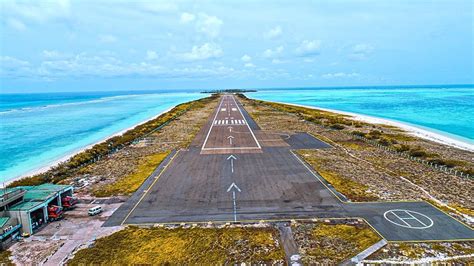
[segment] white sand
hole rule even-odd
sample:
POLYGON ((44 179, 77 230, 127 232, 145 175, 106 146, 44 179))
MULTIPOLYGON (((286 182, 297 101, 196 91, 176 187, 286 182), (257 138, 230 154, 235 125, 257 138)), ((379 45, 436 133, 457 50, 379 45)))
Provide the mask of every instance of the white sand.
POLYGON ((140 125, 148 122, 173 109, 176 106, 174 106, 152 117, 137 124, 106 137, 98 141, 73 151, 50 163, 39 168, 30 171, 22 175, 9 180, 4 182, 5 186, 17 180, 27 177, 39 174, 46 172, 59 164, 68 160, 75 155, 84 151, 92 147, 97 144, 105 141, 113 137, 118 136, 123 134, 129 130, 134 128, 140 125))
POLYGON ((469 151, 474 152, 474 144, 464 141, 436 132, 423 128, 405 123, 388 119, 380 118, 348 112, 324 108, 315 107, 303 105, 286 103, 284 102, 273 102, 277 103, 290 105, 331 112, 345 115, 350 116, 350 118, 354 120, 361 121, 374 124, 378 124, 394 126, 399 128, 405 131, 409 134, 420 138, 432 141, 443 144, 460 149, 469 151))

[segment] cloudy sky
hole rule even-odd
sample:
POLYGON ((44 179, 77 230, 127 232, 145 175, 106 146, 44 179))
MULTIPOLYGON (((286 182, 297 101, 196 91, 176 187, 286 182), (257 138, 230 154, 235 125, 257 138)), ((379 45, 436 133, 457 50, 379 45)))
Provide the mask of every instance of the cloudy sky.
POLYGON ((155 89, 281 87, 425 84, 458 84, 473 83, 473 1, 283 1, 116 1, 83 0, 79 1, 23 1, 1 0, 0 59, 1 92, 155 89))

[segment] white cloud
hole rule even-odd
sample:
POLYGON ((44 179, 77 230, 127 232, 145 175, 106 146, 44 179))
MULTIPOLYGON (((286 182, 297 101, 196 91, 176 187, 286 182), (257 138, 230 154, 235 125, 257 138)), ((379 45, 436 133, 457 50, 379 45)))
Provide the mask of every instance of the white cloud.
POLYGON ((0 56, 0 77, 17 78, 30 78, 48 80, 54 80, 66 78, 97 77, 107 78, 114 77, 138 76, 173 79, 193 78, 220 78, 234 74, 237 71, 231 67, 227 67, 221 64, 211 64, 199 65, 186 64, 186 67, 166 68, 151 61, 131 62, 125 62, 108 53, 98 55, 94 55, 87 53, 81 53, 74 55, 70 55, 66 58, 49 58, 35 65, 23 60, 7 56, 0 56))
POLYGON ((200 46, 193 46, 192 50, 190 52, 182 54, 179 55, 180 58, 187 61, 192 61, 203 60, 220 57, 221 56, 223 52, 220 46, 216 44, 212 43, 206 43, 200 46))
POLYGON ((6 56, 0 56, 0 77, 14 77, 28 75, 31 73, 31 66, 30 62, 19 59, 14 57, 6 56))
POLYGON ((282 30, 280 26, 277 26, 264 33, 264 37, 268 39, 273 39, 278 37, 282 35, 282 30))
POLYGON ((280 46, 274 49, 267 49, 263 52, 263 56, 266 58, 275 58, 281 56, 282 52, 283 52, 284 48, 283 46, 280 46))
POLYGON ((196 23, 196 27, 197 31, 206 35, 212 38, 213 38, 217 37, 220 33, 221 25, 222 27, 223 22, 222 20, 215 16, 211 16, 204 13, 200 13, 198 16, 198 19, 196 23))
POLYGON ((23 31, 27 28, 25 24, 19 20, 14 18, 8 18, 6 22, 8 26, 18 31, 23 31))
POLYGON ((345 78, 353 78, 361 76, 359 74, 354 72, 350 73, 340 72, 336 72, 338 73, 327 73, 322 75, 321 77, 327 79, 345 78))
POLYGON ((352 47, 352 51, 349 56, 350 59, 355 60, 364 60, 368 58, 372 53, 374 49, 374 48, 372 45, 368 44, 358 44, 352 47))
POLYGON ((9 68, 9 67, 13 68, 18 67, 28 66, 31 64, 27 61, 26 61, 16 58, 8 56, 0 56, 0 60, 1 64, 0 64, 2 67, 6 67, 9 68))
POLYGON ((154 51, 148 50, 146 55, 146 59, 149 60, 156 60, 158 58, 158 54, 154 51))
MULTIPOLYGON (((156 0, 154 1, 134 1, 133 4, 138 7, 144 11, 154 13, 160 14, 161 13, 169 13, 174 12, 178 10, 178 5, 174 2, 176 1, 160 0, 156 0)), ((129 2, 127 1, 123 1, 123 3, 128 4, 129 2)), ((116 1, 120 3, 122 1, 116 1)))
POLYGON ((2 13, 7 14, 12 17, 14 17, 18 20, 22 19, 29 20, 37 22, 45 22, 52 19, 69 17, 70 13, 70 2, 67 0, 51 0, 47 1, 2 1, 2 13))
POLYGON ((99 41, 102 43, 115 43, 118 39, 114 35, 110 35, 108 34, 106 35, 100 35, 99 37, 99 41))
POLYGON ((248 68, 253 68, 256 66, 252 63, 245 63, 245 65, 244 66, 248 68))
POLYGON ((203 34, 211 38, 216 38, 220 33, 221 28, 224 22, 216 16, 212 16, 205 13, 199 13, 197 15, 185 12, 180 15, 180 22, 184 24, 188 24, 194 22, 196 32, 203 34))
POLYGON ((310 40, 304 40, 296 50, 296 54, 300 56, 306 57, 315 56, 320 54, 321 41, 319 40, 314 40, 308 41, 310 40))
POLYGON ((180 22, 185 24, 190 22, 194 20, 196 17, 195 15, 190 13, 185 12, 181 14, 180 18, 180 22))
POLYGON ((49 59, 55 59, 67 57, 67 55, 58 51, 54 50, 44 50, 41 52, 41 56, 44 58, 49 59))
POLYGON ((250 62, 252 59, 253 58, 248 55, 246 53, 245 55, 241 57, 241 60, 244 62, 250 62))

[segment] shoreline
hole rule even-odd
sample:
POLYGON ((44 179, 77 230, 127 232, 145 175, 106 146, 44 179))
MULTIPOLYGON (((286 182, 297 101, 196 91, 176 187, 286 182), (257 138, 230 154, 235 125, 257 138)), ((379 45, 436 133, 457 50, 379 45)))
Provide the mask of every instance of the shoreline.
POLYGON ((29 171, 19 176, 15 177, 3 182, 4 186, 8 186, 11 183, 18 180, 36 175, 41 174, 48 171, 59 164, 68 160, 72 157, 94 146, 95 145, 105 141, 115 136, 119 136, 132 129, 140 125, 148 122, 168 112, 178 105, 175 105, 150 118, 149 118, 134 125, 107 136, 95 142, 85 146, 72 151, 64 155, 59 158, 54 160, 51 162, 37 168, 29 171))
POLYGON ((266 101, 269 102, 290 105, 294 106, 307 108, 317 110, 326 111, 349 116, 349 118, 354 120, 374 124, 379 124, 393 126, 397 127, 403 130, 408 134, 417 137, 453 147, 467 151, 474 152, 474 145, 452 137, 436 132, 403 122, 382 118, 366 115, 349 112, 326 108, 316 107, 304 105, 281 102, 271 101, 266 101))

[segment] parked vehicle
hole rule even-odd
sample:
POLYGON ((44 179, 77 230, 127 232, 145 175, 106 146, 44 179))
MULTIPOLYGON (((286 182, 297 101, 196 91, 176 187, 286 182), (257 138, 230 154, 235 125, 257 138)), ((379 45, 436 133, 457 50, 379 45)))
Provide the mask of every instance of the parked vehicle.
POLYGON ((51 205, 47 207, 48 211, 48 216, 50 221, 54 221, 63 218, 63 208, 55 205, 51 205))
POLYGON ((63 197, 61 202, 64 209, 67 210, 74 208, 75 206, 78 202, 77 198, 69 196, 63 197))
POLYGON ((93 207, 88 210, 88 214, 91 216, 97 215, 98 214, 102 212, 102 210, 101 206, 97 206, 93 207))

